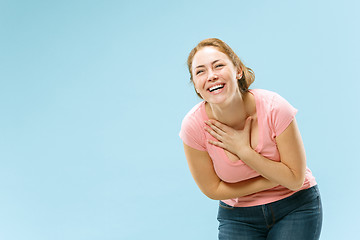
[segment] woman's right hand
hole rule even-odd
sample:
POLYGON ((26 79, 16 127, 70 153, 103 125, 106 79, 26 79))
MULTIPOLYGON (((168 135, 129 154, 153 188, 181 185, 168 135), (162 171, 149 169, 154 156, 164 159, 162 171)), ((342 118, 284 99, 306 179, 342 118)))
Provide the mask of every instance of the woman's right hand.
POLYGON ((237 130, 230 127, 216 120, 211 119, 211 120, 204 122, 209 126, 204 129, 215 138, 219 141, 215 141, 209 140, 210 144, 220 147, 228 151, 242 159, 242 155, 247 154, 248 150, 252 150, 250 142, 251 130, 251 124, 252 118, 248 117, 245 122, 245 127, 241 130, 237 130))

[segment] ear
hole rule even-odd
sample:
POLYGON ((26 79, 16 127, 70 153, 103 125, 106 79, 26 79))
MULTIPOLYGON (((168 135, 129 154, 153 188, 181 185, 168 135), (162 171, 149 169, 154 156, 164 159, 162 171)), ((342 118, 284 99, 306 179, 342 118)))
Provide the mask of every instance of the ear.
POLYGON ((241 79, 243 75, 243 72, 241 68, 239 68, 237 72, 236 77, 237 79, 241 79))

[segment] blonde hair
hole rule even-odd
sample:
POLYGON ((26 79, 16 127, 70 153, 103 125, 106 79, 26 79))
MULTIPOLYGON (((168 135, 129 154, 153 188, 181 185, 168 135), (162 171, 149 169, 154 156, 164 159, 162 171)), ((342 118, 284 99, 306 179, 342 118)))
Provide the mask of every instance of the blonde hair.
MULTIPOLYGON (((191 82, 193 82, 192 66, 192 62, 195 55, 199 50, 203 48, 208 46, 217 48, 221 52, 227 55, 232 62, 236 68, 242 71, 242 77, 238 81, 238 85, 241 93, 249 92, 248 91, 249 86, 253 83, 255 79, 255 75, 252 69, 245 66, 240 59, 236 54, 226 43, 219 39, 215 38, 208 38, 198 43, 196 47, 192 49, 188 57, 187 63, 191 82)), ((200 94, 196 92, 199 97, 201 98, 200 94)))

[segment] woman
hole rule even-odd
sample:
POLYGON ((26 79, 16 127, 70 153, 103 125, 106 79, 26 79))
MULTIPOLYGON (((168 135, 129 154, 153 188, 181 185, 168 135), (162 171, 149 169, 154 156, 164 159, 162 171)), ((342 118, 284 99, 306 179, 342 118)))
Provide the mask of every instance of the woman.
POLYGON ((189 167, 193 177, 202 192, 211 199, 220 200, 218 213, 219 229, 219 239, 287 239, 306 240, 319 239, 322 222, 322 212, 320 196, 315 179, 306 165, 305 151, 295 118, 296 110, 284 99, 276 93, 259 89, 249 89, 250 84, 254 81, 254 75, 251 69, 246 67, 228 45, 219 39, 212 38, 201 41, 190 53, 188 59, 189 72, 197 94, 204 100, 195 106, 184 118, 180 133, 189 167))

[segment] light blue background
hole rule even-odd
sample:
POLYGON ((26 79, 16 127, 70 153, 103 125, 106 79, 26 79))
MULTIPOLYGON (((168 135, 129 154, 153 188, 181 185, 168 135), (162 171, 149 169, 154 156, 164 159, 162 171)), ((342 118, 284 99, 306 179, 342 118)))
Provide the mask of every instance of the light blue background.
POLYGON ((307 152, 308 164, 316 177, 322 193, 324 212, 322 240, 355 239, 358 232, 359 164, 359 66, 360 62, 359 5, 356 1, 307 0, 303 1, 99 1, 92 0, 71 1, 35 1, 1 0, 0 8, 0 239, 14 240, 171 239, 217 239, 217 202, 207 198, 198 189, 189 172, 178 134, 182 118, 198 100, 189 80, 186 64, 187 54, 200 40, 210 37, 217 37, 227 42, 257 75, 253 88, 262 88, 278 92, 299 110, 297 118, 307 152))

